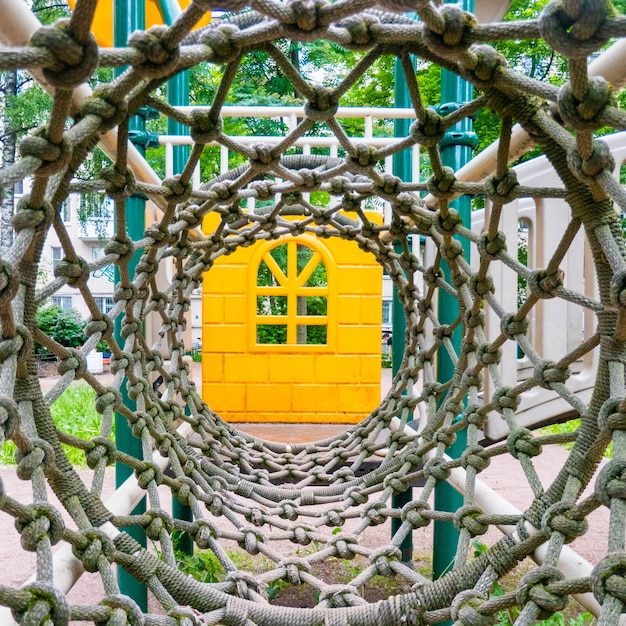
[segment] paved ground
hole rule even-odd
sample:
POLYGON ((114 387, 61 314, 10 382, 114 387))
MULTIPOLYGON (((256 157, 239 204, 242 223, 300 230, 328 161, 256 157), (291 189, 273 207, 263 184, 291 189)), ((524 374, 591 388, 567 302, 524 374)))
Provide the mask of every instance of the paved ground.
MULTIPOLYGON (((479 476, 496 494, 503 497, 520 510, 525 510, 532 500, 533 495, 525 479, 519 463, 507 455, 493 460, 490 466, 479 476)), ((14 527, 10 516, 0 513, 0 579, 2 583, 14 586, 22 584, 34 570, 35 555, 23 551, 20 545, 20 537, 14 527)), ((240 429, 265 438, 289 442, 323 439, 345 429, 344 425, 307 425, 241 424, 240 429)), ((570 546, 591 563, 595 563, 606 550, 608 531, 608 512, 604 508, 592 514, 589 521, 594 530, 576 541, 570 546)), ((567 451, 560 447, 552 446, 545 449, 543 454, 532 459, 544 487, 550 484, 567 456, 567 451)), ((98 575, 85 574, 70 593, 70 602, 84 603, 97 601, 104 594, 98 575)), ((29 483, 24 483, 15 476, 14 468, 0 467, 0 476, 6 493, 25 503, 33 500, 29 483)), ((421 553, 430 552, 432 544, 431 530, 415 531, 414 542, 415 550, 421 553)), ((388 525, 374 527, 364 540, 371 545, 386 543, 390 532, 388 525)), ((107 498, 114 490, 113 471, 108 471, 102 499, 107 498)), ((500 536, 494 528, 484 539, 489 544, 500 536)), ((86 484, 90 484, 90 470, 81 470, 81 476, 86 484)), ((390 381, 389 370, 383 370, 383 382, 387 389, 390 381)), ((42 384, 47 390, 54 384, 54 380, 43 379, 42 384)), ((168 494, 164 493, 163 504, 168 503, 168 494)), ((103 377, 103 383, 108 382, 106 373, 103 377)), ((56 504, 55 498, 50 499, 56 504)))

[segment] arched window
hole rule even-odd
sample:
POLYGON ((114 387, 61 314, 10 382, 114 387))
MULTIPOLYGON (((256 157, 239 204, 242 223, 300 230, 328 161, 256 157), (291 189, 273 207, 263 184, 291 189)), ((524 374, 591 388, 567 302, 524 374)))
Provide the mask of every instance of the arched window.
POLYGON ((329 271, 322 254, 312 242, 300 238, 278 243, 264 250, 257 267, 255 285, 255 308, 254 321, 256 346, 324 346, 329 344, 329 312, 330 302, 329 271))

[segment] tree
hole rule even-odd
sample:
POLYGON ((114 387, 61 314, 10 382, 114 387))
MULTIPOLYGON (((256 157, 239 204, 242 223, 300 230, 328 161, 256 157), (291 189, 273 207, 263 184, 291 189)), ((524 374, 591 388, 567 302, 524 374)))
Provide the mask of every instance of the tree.
MULTIPOLYGON (((78 312, 72 309, 66 310, 55 304, 37 309, 36 318, 37 327, 50 337, 65 347, 70 347, 77 348, 83 345, 86 340, 84 332, 86 322, 82 318, 78 312)), ((36 343, 35 350, 38 354, 46 354, 49 352, 42 346, 36 343)))

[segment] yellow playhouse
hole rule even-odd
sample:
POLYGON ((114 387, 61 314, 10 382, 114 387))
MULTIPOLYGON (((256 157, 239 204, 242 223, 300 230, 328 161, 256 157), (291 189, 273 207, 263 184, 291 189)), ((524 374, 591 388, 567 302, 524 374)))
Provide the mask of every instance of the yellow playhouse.
MULTIPOLYGON (((358 422, 378 405, 380 396, 382 271, 374 256, 363 251, 352 242, 333 237, 323 240, 308 234, 263 241, 218 258, 203 282, 202 327, 203 396, 212 408, 227 420, 235 422, 358 422)), ((368 219, 380 224, 381 215, 368 212, 368 219)), ((211 218, 205 221, 204 232, 211 234, 211 218)))

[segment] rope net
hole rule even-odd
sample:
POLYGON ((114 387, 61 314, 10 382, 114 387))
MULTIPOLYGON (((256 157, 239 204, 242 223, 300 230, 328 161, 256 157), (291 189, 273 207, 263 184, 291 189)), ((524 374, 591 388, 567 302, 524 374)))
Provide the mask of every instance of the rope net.
POLYGON ((626 258, 617 206, 626 207, 626 194, 613 177, 614 161, 594 132, 603 127, 625 128, 626 114, 615 106, 610 85, 588 72, 587 57, 626 31, 626 23, 607 2, 552 1, 538 20, 480 25, 458 7, 417 0, 402 3, 365 0, 260 0, 224 3, 237 13, 192 34, 194 22, 221 3, 194 0, 173 25, 132 34, 125 48, 99 49, 89 32, 96 1, 80 0, 72 19, 35 31, 28 46, 0 49, 2 68, 28 69, 55 92, 48 123, 21 142, 19 161, 0 170, 3 187, 28 179, 30 191, 14 212, 14 244, 3 254, 0 278, 0 435, 15 444, 18 478, 32 482, 33 501, 21 502, 0 487, 0 515, 14 517, 25 550, 37 552, 36 581, 18 589, 0 584, 0 601, 21 624, 64 624, 81 620, 101 625, 294 624, 302 625, 431 624, 451 620, 467 626, 493 624, 500 610, 519 607, 519 624, 530 624, 563 608, 571 595, 591 592, 601 605, 601 624, 616 624, 624 609, 625 437, 624 369, 626 258), (359 424, 323 442, 287 445, 254 438, 222 420, 191 379, 182 338, 191 294, 218 258, 261 240, 305 234, 348 240, 375 256, 396 284, 407 321, 403 362, 384 401, 359 424), (305 113, 275 145, 252 144, 224 134, 220 113, 243 58, 265 50, 302 99, 305 113), (376 147, 350 138, 335 115, 345 93, 385 54, 401 58, 416 119, 408 134, 376 147), (509 203, 524 197, 565 199, 572 216, 546 266, 524 265, 506 246, 499 225, 509 203), (144 104, 188 127, 194 143, 182 174, 162 180, 131 171, 130 116, 144 104), (443 164, 439 145, 447 130, 485 106, 499 114, 501 130, 494 171, 484 182, 467 182, 443 164), (59 213, 69 193, 106 193, 115 203, 115 230, 102 259, 90 262, 78 256, 59 213), (534 345, 528 326, 536 311, 551 300, 572 303, 596 325, 587 340, 549 362, 534 345), (324 39, 360 54, 360 61, 336 87, 319 86, 305 79, 275 42, 282 39, 303 42, 324 39), (477 503, 477 476, 499 455, 513 455, 535 496, 524 513, 486 511, 477 503), (571 75, 561 88, 514 73, 489 43, 519 38, 541 38, 568 60, 571 75), (81 350, 64 348, 36 326, 35 310, 67 283, 76 289, 92 312, 81 350), (411 532, 431 527, 436 521, 460 531, 454 564, 435 582, 401 561, 400 547, 411 532), (477 97, 446 115, 424 106, 410 54, 458 73, 476 87, 477 97), (516 411, 523 392, 545 388, 582 418, 579 429, 571 436, 535 434, 519 423, 516 411), (173 75, 198 63, 224 64, 223 76, 209 107, 180 111, 167 104, 157 89, 173 75), (100 435, 85 441, 56 427, 49 409, 77 378, 95 389, 100 435), (562 572, 558 562, 567 542, 588 532, 586 517, 601 506, 610 508, 610 533, 593 572, 562 572), (105 597, 71 604, 53 576, 53 545, 66 542, 85 570, 101 575, 105 597), (509 164, 509 146, 520 131, 543 150, 563 183, 552 188, 521 186, 509 164), (126 464, 148 496, 146 513, 121 515, 100 498, 107 468, 114 462, 126 464), (192 537, 197 553, 211 551, 226 573, 218 582, 198 582, 177 567, 173 536, 180 531, 192 537), (570 244, 583 232, 598 285, 596 296, 566 288, 561 267, 570 244), (194 188, 192 174, 206 145, 216 143, 245 158, 245 166, 194 188), (423 182, 405 182, 381 170, 384 159, 418 144, 428 157, 431 176, 423 182), (502 263, 528 283, 528 295, 520 307, 503 308, 490 273, 502 263), (136 241, 126 235, 127 207, 132 194, 144 194, 158 207, 158 220, 136 241), (270 603, 267 590, 279 580, 319 591, 316 608, 287 608, 270 603), (292 145, 317 125, 336 137, 341 149, 336 159, 293 154, 292 145), (542 486, 534 464, 544 445, 568 440, 574 443, 554 482, 542 486), (504 386, 498 366, 502 349, 518 343, 534 368, 527 380, 504 386), (90 289, 90 275, 113 263, 119 273, 112 311, 100 312, 90 289), (601 352, 590 402, 585 403, 568 387, 571 371, 597 348, 601 352), (449 204, 461 194, 485 197, 489 208, 482 233, 473 232, 449 204), (118 588, 114 564, 147 585, 157 606, 147 614, 118 588), (60 239, 64 257, 48 285, 36 286, 43 242, 52 231, 60 239), (37 377, 34 341, 56 354, 60 380, 44 395, 37 377), (435 510, 430 501, 436 486, 453 476, 463 492, 463 505, 454 512, 435 510), (105 388, 86 366, 86 358, 100 340, 109 345, 113 383, 105 388), (544 563, 530 567, 514 589, 494 599, 491 587, 544 545, 544 563), (111 439, 115 411, 124 416, 141 446, 141 459, 118 450, 111 439), (359 589, 381 575, 405 583, 405 592, 368 604, 359 589), (332 583, 317 575, 316 565, 335 557, 363 563, 347 580, 332 583), (76 178, 77 169, 102 139, 114 161, 87 181, 76 178), (488 417, 507 425, 506 441, 486 447, 479 443, 488 417), (383 226, 370 221, 363 207, 376 198, 391 204, 391 217, 383 226), (99 67, 128 68, 86 95, 82 86, 99 67), (445 291, 458 306, 451 322, 442 323, 436 313, 438 292, 445 291), (365 540, 367 530, 393 520, 394 532, 379 546, 365 540), (191 522, 168 514, 164 491, 192 510, 191 522), (70 464, 63 445, 84 451, 90 479, 70 464), (611 442, 614 456, 603 468, 590 495, 581 496, 611 442), (450 379, 436 380, 436 355, 446 353, 452 364, 450 379), (144 549, 123 528, 142 527, 153 545, 144 549), (156 284, 160 266, 174 264, 173 279, 165 288, 156 284), (430 266, 410 238, 421 237, 434 252, 430 266), (227 545, 254 556, 264 567, 246 566, 227 545), (247 199, 274 200, 267 210, 245 211, 247 199), (220 223, 209 236, 198 227, 213 212, 220 223), (318 206, 309 199, 315 190, 330 194, 330 204, 318 206), (459 454, 449 449, 463 429, 468 441, 459 454), (485 534, 496 525, 516 528, 510 536, 485 534), (400 506, 394 498, 412 486, 413 498, 400 506), (54 492, 70 522, 48 501, 54 492), (499 327, 486 326, 486 315, 497 315, 499 327), (407 18, 397 10, 415 10, 420 19, 407 18), (149 339, 142 330, 149 324, 159 330, 149 339), (486 545, 478 556, 473 553, 476 538, 486 545))

